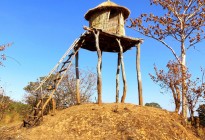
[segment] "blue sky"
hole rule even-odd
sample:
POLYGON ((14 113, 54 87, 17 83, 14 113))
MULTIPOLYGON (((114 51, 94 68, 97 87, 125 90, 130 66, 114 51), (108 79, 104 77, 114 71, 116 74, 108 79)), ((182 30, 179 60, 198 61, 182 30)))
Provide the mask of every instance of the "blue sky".
MULTIPOLYGON (((0 10, 0 44, 11 42, 15 43, 4 52, 8 57, 4 63, 5 67, 0 67, 0 83, 6 91, 7 95, 16 100, 22 100, 25 93, 23 89, 30 81, 35 81, 38 77, 43 76, 48 74, 75 39, 79 37, 84 31, 82 27, 85 25, 88 26, 88 22, 84 19, 84 15, 89 9, 94 7, 104 1, 102 0, 89 1, 87 0, 21 0, 16 1, 12 0, 0 0, 1 9, 0 10), (15 60, 19 62, 18 64, 15 60)), ((174 109, 172 102, 171 94, 161 94, 159 86, 152 82, 148 74, 153 72, 153 66, 154 62, 160 68, 164 68, 169 60, 174 58, 168 49, 151 39, 143 37, 143 36, 130 29, 126 28, 126 35, 138 38, 144 38, 144 42, 141 47, 141 67, 143 84, 144 102, 157 102, 164 108, 170 110, 174 109)), ((115 102, 115 79, 117 60, 117 54, 111 53, 103 53, 103 68, 102 72, 103 76, 103 102, 115 102)), ((135 67, 136 55, 136 49, 134 48, 124 54, 124 58, 128 84, 128 90, 126 102, 137 104, 138 102, 137 89, 136 65, 135 67)), ((119 0, 113 0, 117 4, 122 5, 130 9, 131 13, 130 17, 136 17, 143 13, 148 13, 152 12, 160 15, 163 11, 158 7, 149 6, 149 0, 138 1, 134 0, 125 1, 119 0)), ((200 75, 200 66, 205 67, 203 61, 205 57, 205 51, 200 43, 197 48, 200 51, 190 50, 187 55, 187 63, 193 75, 200 75)), ((80 50, 80 68, 83 69, 89 68, 95 70, 97 62, 97 56, 96 52, 91 52, 83 50, 80 50)), ((175 49, 177 48, 175 43, 172 43, 175 49)), ((121 87, 120 95, 122 95, 122 82, 121 87)))

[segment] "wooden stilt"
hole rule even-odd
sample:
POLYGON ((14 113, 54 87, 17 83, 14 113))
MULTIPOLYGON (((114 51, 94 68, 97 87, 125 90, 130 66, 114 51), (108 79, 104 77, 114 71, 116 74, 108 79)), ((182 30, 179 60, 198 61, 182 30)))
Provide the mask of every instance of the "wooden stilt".
MULTIPOLYGON (((43 108, 43 97, 42 86, 41 89, 41 108, 43 108)), ((43 111, 41 111, 41 116, 43 121, 43 111)))
POLYGON ((102 55, 99 44, 99 36, 100 32, 98 31, 94 32, 96 31, 93 31, 95 37, 96 47, 97 52, 98 56, 97 72, 97 83, 98 97, 98 104, 102 104, 102 78, 101 74, 102 62, 102 55))
POLYGON ((52 116, 55 115, 56 103, 56 102, 54 98, 51 99, 52 105, 52 113, 51 114, 52 116))
POLYGON ((121 61, 120 53, 118 53, 118 59, 117 66, 116 79, 116 103, 120 102, 119 101, 119 75, 120 71, 121 61))
POLYGON ((77 51, 75 58, 75 63, 76 77, 76 100, 77 104, 78 104, 82 103, 80 101, 80 86, 79 71, 79 54, 77 51))
POLYGON ((137 44, 136 48, 137 47, 136 65, 137 75, 138 87, 139 105, 143 105, 143 100, 142 85, 141 71, 140 68, 140 50, 141 52, 140 48, 140 44, 141 43, 137 44))
POLYGON ((123 95, 121 99, 121 103, 124 103, 125 101, 127 90, 127 85, 126 76, 124 64, 123 57, 123 48, 121 44, 121 41, 118 39, 116 39, 120 48, 120 53, 121 67, 122 71, 123 85, 123 95))

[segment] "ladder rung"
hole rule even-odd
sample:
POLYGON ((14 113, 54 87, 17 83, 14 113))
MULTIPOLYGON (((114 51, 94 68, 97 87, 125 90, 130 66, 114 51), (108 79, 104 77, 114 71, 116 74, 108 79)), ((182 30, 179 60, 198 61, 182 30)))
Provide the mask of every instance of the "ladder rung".
POLYGON ((34 107, 34 110, 43 110, 40 108, 34 107))
POLYGON ((59 73, 63 73, 62 72, 67 70, 67 68, 60 70, 59 73))
POLYGON ((53 88, 47 88, 47 90, 55 90, 55 87, 51 87, 53 88))
POLYGON ((66 62, 62 62, 65 64, 72 62, 70 61, 64 61, 66 62))
POLYGON ((33 116, 29 115, 29 117, 34 118, 39 118, 37 116, 33 116))
POLYGON ((60 77, 55 79, 54 78, 54 82, 55 82, 61 79, 60 77))
POLYGON ((69 56, 69 57, 73 55, 74 55, 73 51, 69 56))

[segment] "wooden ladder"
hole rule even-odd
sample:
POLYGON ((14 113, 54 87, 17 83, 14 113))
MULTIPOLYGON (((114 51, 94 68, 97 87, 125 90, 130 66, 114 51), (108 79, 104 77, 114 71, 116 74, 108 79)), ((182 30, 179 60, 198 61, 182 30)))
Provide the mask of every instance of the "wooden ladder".
POLYGON ((32 127, 38 125, 43 119, 44 111, 51 101, 52 103, 53 109, 54 111, 55 107, 53 96, 57 89, 59 85, 63 79, 71 65, 73 59, 78 52, 81 46, 81 45, 84 41, 81 37, 84 36, 85 33, 81 35, 82 36, 74 41, 74 42, 66 52, 56 65, 50 72, 41 82, 39 86, 32 92, 36 93, 39 92, 43 85, 46 86, 50 83, 49 80, 52 81, 53 85, 49 86, 48 86, 47 90, 48 92, 47 94, 42 96, 42 97, 37 103, 35 107, 33 107, 32 111, 28 117, 24 120, 23 121, 23 127, 32 127), (53 74, 55 77, 53 80, 51 77, 53 74))

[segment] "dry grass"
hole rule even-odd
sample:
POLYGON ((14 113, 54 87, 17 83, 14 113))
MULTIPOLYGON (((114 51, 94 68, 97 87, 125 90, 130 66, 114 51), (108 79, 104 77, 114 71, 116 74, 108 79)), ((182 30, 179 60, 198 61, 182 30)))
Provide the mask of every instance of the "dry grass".
POLYGON ((48 116, 44 118, 44 122, 39 126, 34 128, 28 129, 19 129, 13 126, 13 131, 11 127, 7 127, 11 130, 5 131, 7 129, 0 129, 0 133, 3 132, 4 134, 4 139, 9 138, 5 136, 10 134, 10 138, 21 140, 35 140, 54 139, 59 140, 63 139, 76 140, 94 140, 92 139, 101 140, 151 140, 198 140, 192 133, 192 132, 185 128, 180 124, 180 120, 176 114, 163 110, 155 108, 149 107, 142 107, 131 104, 104 104, 100 106, 93 104, 86 104, 68 108, 68 109, 60 111, 54 116, 48 116))

